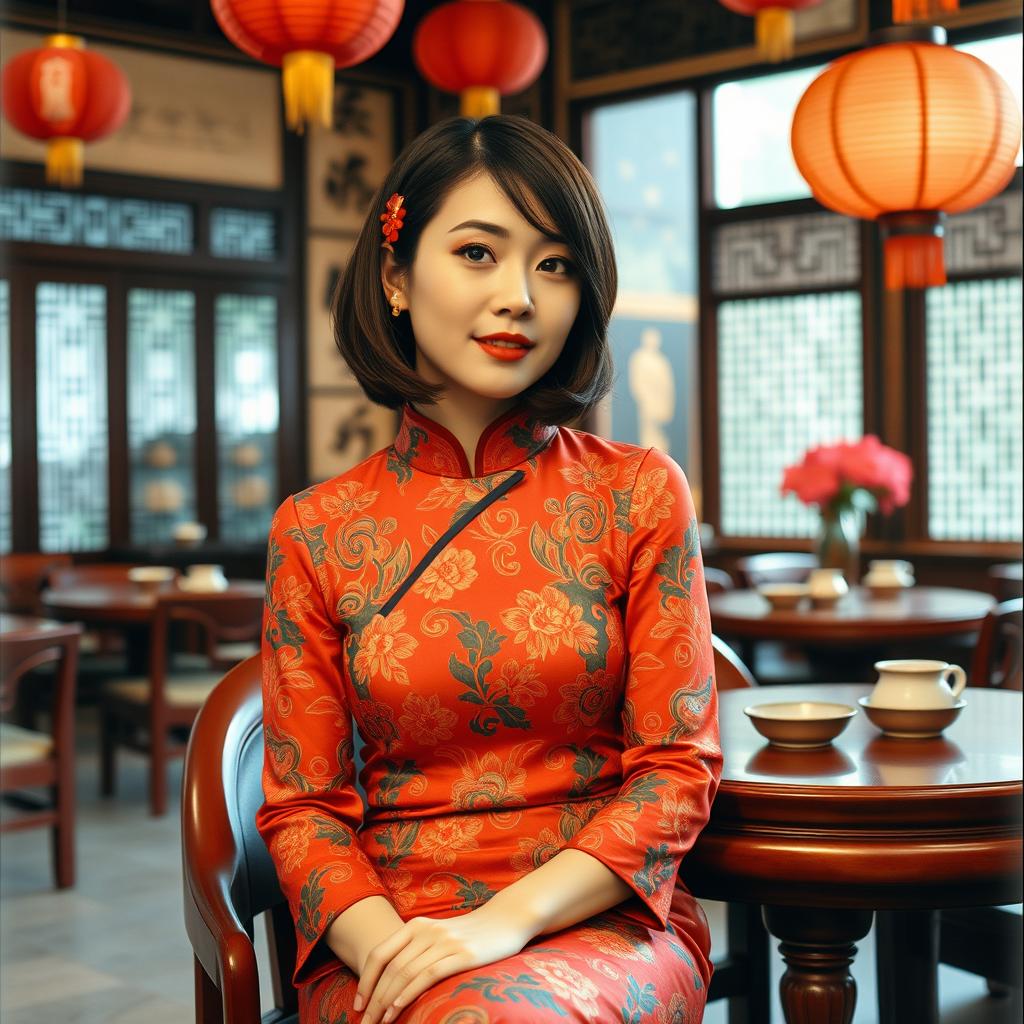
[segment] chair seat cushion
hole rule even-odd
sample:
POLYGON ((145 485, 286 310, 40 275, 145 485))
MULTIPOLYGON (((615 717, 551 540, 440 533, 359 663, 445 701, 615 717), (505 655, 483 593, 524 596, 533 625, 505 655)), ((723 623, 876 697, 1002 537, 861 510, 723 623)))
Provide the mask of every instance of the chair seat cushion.
MULTIPOLYGON (((201 705, 222 677, 222 672, 195 672, 170 675, 167 679, 165 690, 167 702, 172 705, 183 707, 201 705)), ((108 682, 104 687, 104 694, 123 700, 143 705, 149 701, 150 685, 148 677, 135 677, 108 682)))
POLYGON ((0 768, 8 768, 45 759, 51 755, 54 744, 51 736, 22 728, 12 724, 0 723, 0 768))

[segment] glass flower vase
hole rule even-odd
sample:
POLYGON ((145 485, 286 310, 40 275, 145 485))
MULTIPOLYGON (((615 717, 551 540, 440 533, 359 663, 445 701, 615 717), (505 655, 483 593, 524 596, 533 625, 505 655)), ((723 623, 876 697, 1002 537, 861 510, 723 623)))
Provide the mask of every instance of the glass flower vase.
POLYGON ((850 587, 858 583, 860 576, 860 560, 859 553, 860 527, 858 514, 855 509, 847 507, 839 510, 826 510, 822 512, 821 527, 817 541, 816 552, 820 567, 840 569, 850 587))

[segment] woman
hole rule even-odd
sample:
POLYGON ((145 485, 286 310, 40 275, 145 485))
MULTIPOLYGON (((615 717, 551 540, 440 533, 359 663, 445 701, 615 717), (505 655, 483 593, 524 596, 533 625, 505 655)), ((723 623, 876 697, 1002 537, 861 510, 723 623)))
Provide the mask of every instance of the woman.
POLYGON ((696 519, 684 474, 670 456, 562 426, 601 400, 612 384, 606 332, 616 288, 613 248, 600 200, 590 175, 566 146, 524 118, 446 120, 423 134, 402 153, 377 197, 335 297, 335 327, 341 352, 372 401, 402 410, 397 441, 342 475, 287 499, 277 511, 270 536, 264 646, 265 804, 257 817, 296 921, 301 1021, 477 1024, 512 1021, 699 1021, 710 975, 708 926, 699 907, 676 879, 681 860, 706 822, 720 772, 712 651, 696 519), (354 782, 352 717, 363 741, 365 808, 354 782))

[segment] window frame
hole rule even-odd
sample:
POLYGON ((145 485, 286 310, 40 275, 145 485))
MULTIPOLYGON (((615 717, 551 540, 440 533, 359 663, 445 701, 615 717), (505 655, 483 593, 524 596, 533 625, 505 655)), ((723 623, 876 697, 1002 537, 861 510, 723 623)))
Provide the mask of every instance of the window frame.
MULTIPOLYGON (((108 479, 109 531, 107 548, 81 552, 89 557, 109 557, 114 552, 146 558, 152 545, 134 544, 130 531, 130 489, 127 420, 127 296, 129 288, 193 291, 196 297, 195 356, 198 437, 215 437, 214 380, 214 299, 220 293, 273 295, 277 303, 279 419, 276 445, 275 502, 305 486, 305 423, 302 414, 302 383, 305 377, 301 318, 304 314, 302 293, 301 197, 288 187, 276 192, 87 171, 82 194, 183 203, 193 207, 195 248, 192 254, 166 254, 131 250, 10 241, 3 243, 10 294, 11 368, 12 417, 11 428, 12 552, 39 551, 39 517, 35 327, 35 287, 41 281, 100 284, 107 289, 107 382, 109 441, 108 479), (211 212, 218 207, 271 211, 276 219, 278 250, 275 260, 249 260, 211 256, 209 230, 211 212)), ((263 550, 261 544, 228 544, 219 536, 217 498, 217 453, 215 445, 196 445, 196 516, 208 526, 210 545, 254 554, 263 550)), ((6 160, 3 165, 5 187, 50 191, 41 166, 6 160)), ((301 180, 301 138, 285 140, 285 181, 301 180)))

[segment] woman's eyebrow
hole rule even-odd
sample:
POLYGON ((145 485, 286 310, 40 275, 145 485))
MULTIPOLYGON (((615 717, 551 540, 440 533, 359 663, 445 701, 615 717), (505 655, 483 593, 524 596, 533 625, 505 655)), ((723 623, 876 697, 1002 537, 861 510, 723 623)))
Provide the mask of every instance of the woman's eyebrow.
POLYGON ((460 230, 470 228, 486 232, 503 239, 507 239, 511 236, 508 230, 498 225, 492 223, 476 220, 467 220, 450 229, 449 233, 453 233, 460 230))
MULTIPOLYGON (((510 236, 510 232, 502 226, 488 222, 477 220, 467 220, 453 227, 448 233, 453 233, 465 229, 473 229, 492 234, 506 241, 510 236)), ((555 232, 544 232, 545 238, 551 242, 564 244, 564 238, 555 232)))

